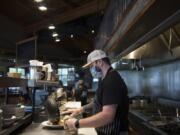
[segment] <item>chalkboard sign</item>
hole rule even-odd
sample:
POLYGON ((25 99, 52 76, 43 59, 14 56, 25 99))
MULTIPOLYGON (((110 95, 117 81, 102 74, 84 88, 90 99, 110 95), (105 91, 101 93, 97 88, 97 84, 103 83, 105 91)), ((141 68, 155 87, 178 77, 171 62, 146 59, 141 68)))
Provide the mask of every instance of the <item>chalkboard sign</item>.
POLYGON ((37 51, 36 46, 36 42, 37 38, 36 37, 32 37, 32 38, 27 39, 17 43, 16 48, 16 60, 17 64, 29 64, 29 60, 37 59, 36 58, 36 49, 37 51))

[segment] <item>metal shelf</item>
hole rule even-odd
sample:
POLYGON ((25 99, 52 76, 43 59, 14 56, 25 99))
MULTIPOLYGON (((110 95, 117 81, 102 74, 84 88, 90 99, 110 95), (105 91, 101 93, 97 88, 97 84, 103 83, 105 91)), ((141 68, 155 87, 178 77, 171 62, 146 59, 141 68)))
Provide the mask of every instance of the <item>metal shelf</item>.
POLYGON ((49 86, 53 87, 54 86, 58 86, 59 84, 59 82, 51 81, 36 80, 28 80, 28 87, 31 87, 33 91, 33 96, 32 100, 33 102, 32 106, 33 120, 35 120, 35 99, 36 91, 37 87, 44 87, 44 89, 49 86))
POLYGON ((27 79, 16 78, 6 77, 0 77, 0 88, 14 87, 27 86, 27 79))
POLYGON ((47 86, 58 86, 59 84, 59 82, 50 81, 34 80, 30 80, 18 78, 4 77, 0 77, 0 88, 14 87, 27 86, 32 87, 47 86))
POLYGON ((49 81, 35 80, 28 80, 28 87, 34 87, 47 86, 58 86, 59 84, 59 82, 49 81))

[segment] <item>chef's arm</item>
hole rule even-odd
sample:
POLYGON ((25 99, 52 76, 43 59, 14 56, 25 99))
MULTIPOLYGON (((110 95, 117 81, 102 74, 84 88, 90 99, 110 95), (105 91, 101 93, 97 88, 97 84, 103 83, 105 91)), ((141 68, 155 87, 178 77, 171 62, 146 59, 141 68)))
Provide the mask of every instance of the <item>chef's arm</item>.
POLYGON ((93 108, 94 104, 94 101, 90 102, 89 104, 82 106, 83 112, 85 112, 93 108))
POLYGON ((79 120, 79 123, 80 127, 100 127, 106 125, 110 123, 114 120, 116 113, 117 105, 105 105, 104 107, 103 105, 103 110, 100 112, 90 117, 82 119, 79 120))

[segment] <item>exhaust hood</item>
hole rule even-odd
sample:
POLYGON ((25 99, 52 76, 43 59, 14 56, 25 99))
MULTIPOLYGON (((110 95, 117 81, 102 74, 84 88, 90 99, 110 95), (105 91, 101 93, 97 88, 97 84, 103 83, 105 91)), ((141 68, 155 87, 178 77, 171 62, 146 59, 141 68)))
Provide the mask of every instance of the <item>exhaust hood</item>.
POLYGON ((161 34, 150 41, 146 43, 142 46, 138 48, 122 58, 123 59, 127 59, 131 60, 135 59, 137 60, 141 60, 143 65, 150 66, 155 64, 159 64, 165 62, 166 62, 180 58, 180 23, 175 26, 162 33, 161 34))

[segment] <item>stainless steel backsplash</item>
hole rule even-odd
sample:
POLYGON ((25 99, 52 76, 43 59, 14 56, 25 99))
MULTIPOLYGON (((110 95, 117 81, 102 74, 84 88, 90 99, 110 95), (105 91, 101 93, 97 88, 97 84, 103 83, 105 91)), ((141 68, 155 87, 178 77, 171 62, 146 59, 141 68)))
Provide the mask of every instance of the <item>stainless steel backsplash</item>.
POLYGON ((163 97, 172 99, 176 100, 180 100, 180 61, 176 61, 166 64, 147 68, 143 71, 128 71, 130 70, 123 71, 119 71, 119 72, 123 78, 127 85, 129 92, 129 96, 144 96, 159 97, 163 97))

